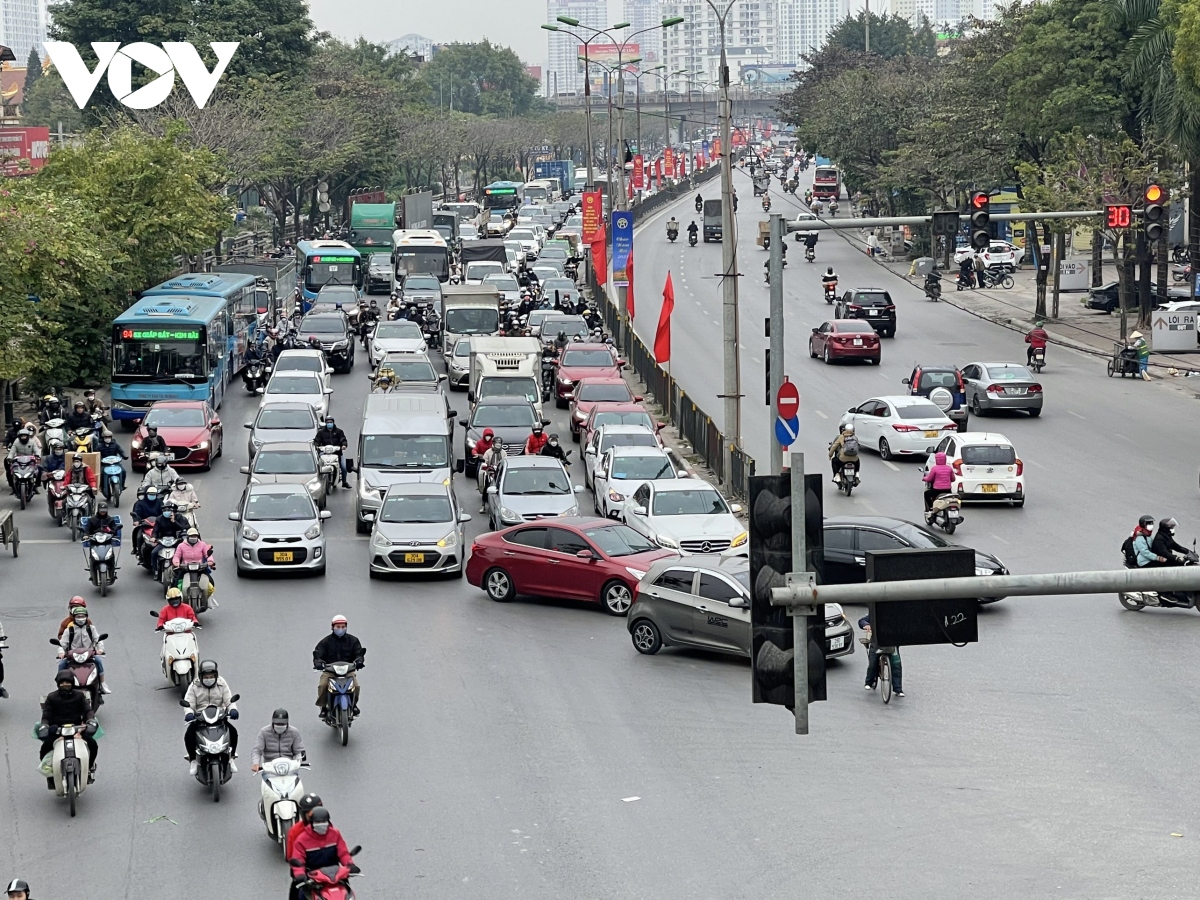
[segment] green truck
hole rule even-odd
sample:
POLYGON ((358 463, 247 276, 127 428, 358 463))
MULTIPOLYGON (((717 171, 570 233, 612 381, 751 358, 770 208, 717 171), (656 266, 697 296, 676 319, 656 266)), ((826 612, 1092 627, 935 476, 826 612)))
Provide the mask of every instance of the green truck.
POLYGON ((396 203, 356 203, 351 206, 350 215, 350 226, 351 232, 349 243, 362 254, 365 265, 370 253, 391 253, 392 245, 392 235, 396 228, 396 203))

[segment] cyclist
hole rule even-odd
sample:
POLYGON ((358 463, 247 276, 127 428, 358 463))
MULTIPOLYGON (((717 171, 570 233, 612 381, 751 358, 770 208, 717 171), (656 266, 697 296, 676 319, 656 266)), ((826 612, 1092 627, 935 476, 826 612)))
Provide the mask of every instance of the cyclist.
MULTIPOLYGON (((868 663, 866 677, 865 690, 871 690, 875 689, 878 677, 879 665, 878 661, 880 655, 873 639, 868 650, 868 663)), ((894 648, 890 655, 892 688, 896 696, 901 697, 905 696, 902 687, 902 667, 900 654, 898 648, 894 648)), ((870 616, 864 616, 858 622, 859 628, 866 632, 872 631, 870 616)))

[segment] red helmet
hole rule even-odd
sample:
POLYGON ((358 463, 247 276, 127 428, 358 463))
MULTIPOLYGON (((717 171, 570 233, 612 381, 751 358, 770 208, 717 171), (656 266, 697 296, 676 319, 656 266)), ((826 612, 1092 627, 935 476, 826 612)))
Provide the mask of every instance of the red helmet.
POLYGON ((86 608, 87 605, 85 600, 81 596, 77 595, 71 598, 68 602, 68 610, 72 609, 76 607, 82 607, 86 608))

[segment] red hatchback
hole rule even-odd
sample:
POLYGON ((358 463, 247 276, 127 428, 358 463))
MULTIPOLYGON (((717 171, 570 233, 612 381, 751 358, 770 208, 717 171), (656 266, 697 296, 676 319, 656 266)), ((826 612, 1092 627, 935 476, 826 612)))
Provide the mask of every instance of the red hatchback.
POLYGON ((567 406, 575 384, 581 379, 589 377, 619 377, 623 361, 618 359, 614 349, 607 343, 567 343, 555 365, 554 393, 557 407, 564 410, 567 406))
POLYGON ((174 456, 171 466, 177 469, 192 468, 209 469, 214 458, 221 455, 223 448, 221 422, 207 401, 157 401, 149 409, 137 428, 131 443, 131 465, 135 471, 145 471, 147 462, 142 446, 148 434, 147 427, 155 427, 159 436, 165 440, 169 453, 174 456))
POLYGON ((881 362, 881 346, 880 339, 874 328, 866 321, 851 319, 836 319, 824 322, 819 328, 813 328, 809 341, 809 353, 811 358, 822 358, 827 364, 837 359, 865 359, 877 365, 881 362))
POLYGON ((465 574, 470 585, 481 587, 496 602, 511 602, 518 594, 599 602, 610 615, 625 616, 631 604, 635 587, 652 564, 660 559, 678 556, 676 551, 662 549, 626 525, 595 517, 565 517, 526 523, 479 536, 473 543, 465 574))
POLYGON ((631 402, 627 403, 607 403, 593 406, 582 426, 581 431, 583 442, 590 441, 593 431, 604 424, 622 424, 643 425, 653 433, 661 430, 666 423, 655 421, 640 403, 631 402))
POLYGON ((592 377, 584 378, 577 382, 570 394, 570 406, 569 423, 573 441, 580 442, 582 429, 593 409, 610 405, 622 405, 642 402, 643 396, 634 395, 626 382, 619 375, 614 377, 592 377))

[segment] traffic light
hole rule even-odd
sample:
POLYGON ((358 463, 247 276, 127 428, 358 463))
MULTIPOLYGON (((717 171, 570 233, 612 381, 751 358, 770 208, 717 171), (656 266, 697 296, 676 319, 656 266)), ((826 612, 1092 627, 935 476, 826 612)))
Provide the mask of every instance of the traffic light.
POLYGON ((970 245, 977 250, 986 250, 990 245, 991 240, 990 223, 990 196, 985 192, 976 192, 971 195, 969 215, 970 223, 970 245))
POLYGON ((770 605, 771 588, 786 586, 786 572, 792 571, 792 515, 789 474, 777 476, 752 476, 749 485, 749 551, 751 598, 753 702, 783 705, 792 710, 795 706, 794 673, 794 639, 792 621, 785 608, 770 605))
POLYGON ((1164 202, 1166 194, 1162 186, 1155 182, 1151 182, 1146 185, 1143 197, 1143 218, 1145 237, 1148 242, 1157 242, 1163 235, 1165 228, 1165 213, 1164 202))

